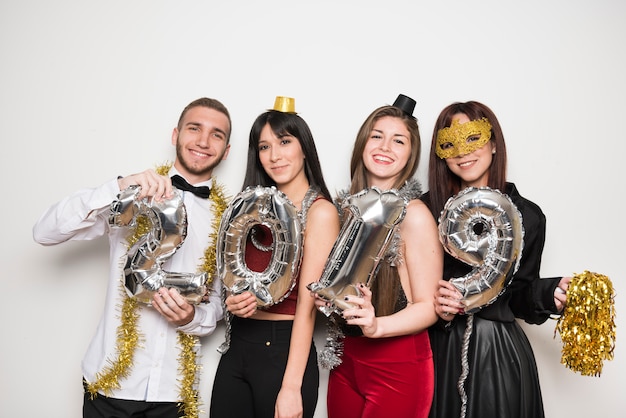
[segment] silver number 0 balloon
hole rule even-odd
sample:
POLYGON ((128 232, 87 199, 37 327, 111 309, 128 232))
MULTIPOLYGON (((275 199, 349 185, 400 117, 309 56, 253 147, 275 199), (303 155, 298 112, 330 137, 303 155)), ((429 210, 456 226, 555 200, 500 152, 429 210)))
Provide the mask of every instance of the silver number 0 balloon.
POLYGON ((190 303, 199 304, 206 292, 206 273, 182 273, 163 271, 162 264, 175 253, 185 240, 187 232, 187 217, 181 191, 173 188, 173 198, 164 200, 158 202, 146 199, 136 199, 141 189, 137 186, 131 186, 121 192, 111 204, 111 214, 109 218, 109 224, 113 227, 135 227, 137 223, 137 218, 142 215, 147 217, 151 226, 150 230, 139 238, 137 242, 128 250, 124 272, 124 283, 128 294, 143 303, 150 304, 153 295, 160 287, 176 288, 186 299, 190 303))
POLYGON ((485 187, 479 188, 471 187, 463 190, 448 200, 439 218, 439 236, 445 250, 454 257, 474 267, 468 274, 457 278, 450 278, 450 282, 462 293, 465 306, 465 313, 471 314, 492 303, 505 290, 518 268, 522 253, 524 232, 521 214, 508 196, 499 191, 485 187))
POLYGON ((248 290, 255 295, 259 306, 269 306, 280 302, 293 290, 300 265, 303 240, 302 225, 296 208, 285 195, 274 187, 249 187, 235 196, 224 213, 220 225, 216 250, 217 271, 225 287, 235 294, 248 290), (252 271, 246 264, 245 259, 246 240, 255 225, 263 225, 269 228, 273 238, 271 262, 263 272, 252 271))

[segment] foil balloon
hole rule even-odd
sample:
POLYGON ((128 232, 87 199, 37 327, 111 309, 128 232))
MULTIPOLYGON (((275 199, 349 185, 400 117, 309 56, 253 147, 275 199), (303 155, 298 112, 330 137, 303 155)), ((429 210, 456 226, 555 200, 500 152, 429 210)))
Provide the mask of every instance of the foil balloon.
POLYGON ((187 233, 187 217, 181 191, 174 188, 172 198, 159 201, 145 199, 137 199, 141 187, 131 186, 121 192, 111 204, 111 212, 108 223, 113 227, 138 227, 138 220, 142 217, 148 220, 149 228, 128 250, 124 270, 124 283, 127 293, 141 302, 150 304, 153 296, 161 287, 174 288, 190 303, 199 304, 206 292, 206 273, 184 273, 163 271, 162 264, 174 254, 184 241, 187 233))
POLYGON ((360 282, 369 285, 375 276, 381 259, 384 255, 397 226, 403 219, 406 212, 407 201, 394 190, 382 192, 374 186, 349 197, 343 202, 344 220, 340 233, 331 251, 320 280, 309 285, 308 289, 331 304, 327 307, 318 307, 328 317, 334 312, 339 313, 355 305, 344 300, 345 296, 352 295, 362 296, 357 286, 360 282))
POLYGON ((302 225, 296 208, 285 195, 274 187, 257 186, 248 188, 235 196, 223 214, 219 230, 216 251, 217 271, 226 289, 235 294, 250 290, 256 297, 258 306, 263 307, 279 303, 293 290, 300 266, 303 241, 302 225), (261 272, 252 271, 245 262, 246 242, 256 225, 262 225, 270 230, 272 237, 271 256, 268 266, 261 272))
POLYGON ((445 250, 454 257, 474 267, 468 274, 457 278, 451 278, 450 282, 462 293, 465 313, 471 314, 492 303, 505 290, 518 268, 522 253, 524 232, 521 214, 509 197, 496 190, 485 187, 469 187, 449 199, 443 209, 439 219, 439 236, 445 250))

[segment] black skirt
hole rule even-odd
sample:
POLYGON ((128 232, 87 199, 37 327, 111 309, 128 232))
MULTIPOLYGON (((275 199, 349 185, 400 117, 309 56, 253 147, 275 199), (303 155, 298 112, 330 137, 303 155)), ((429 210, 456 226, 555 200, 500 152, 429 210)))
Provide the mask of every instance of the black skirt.
MULTIPOLYGON (((540 387, 534 355, 530 344, 525 334, 517 322, 503 322, 488 320, 475 315, 467 349, 467 362, 469 373, 463 380, 462 387, 467 397, 465 418, 544 418, 544 413, 540 387)), ((462 402, 459 386, 463 370, 462 366, 464 334, 467 324, 467 316, 458 316, 449 330, 430 328, 429 333, 436 367, 435 374, 435 391, 430 418, 460 418, 462 402)))

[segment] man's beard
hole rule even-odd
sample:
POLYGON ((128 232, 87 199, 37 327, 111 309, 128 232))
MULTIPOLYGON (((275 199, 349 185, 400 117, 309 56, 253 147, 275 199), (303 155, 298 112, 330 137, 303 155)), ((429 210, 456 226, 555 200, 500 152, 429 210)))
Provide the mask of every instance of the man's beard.
POLYGON ((182 167, 187 171, 192 174, 197 176, 210 175, 212 174, 213 169, 219 165, 223 158, 227 148, 225 148, 221 154, 209 165, 197 168, 192 166, 188 164, 183 155, 182 147, 178 142, 176 146, 176 151, 177 159, 182 167))

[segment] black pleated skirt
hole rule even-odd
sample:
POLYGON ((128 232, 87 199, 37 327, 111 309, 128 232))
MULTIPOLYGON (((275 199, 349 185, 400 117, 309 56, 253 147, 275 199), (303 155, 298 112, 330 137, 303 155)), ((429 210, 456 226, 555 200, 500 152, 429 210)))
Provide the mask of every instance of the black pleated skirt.
POLYGON ((467 327, 467 316, 457 317, 449 330, 434 327, 429 331, 435 366, 435 391, 430 418, 460 418, 462 402, 459 386, 465 391, 467 397, 465 418, 543 418, 544 414, 541 392, 535 358, 530 344, 524 332, 517 322, 501 322, 488 320, 474 315, 467 351, 467 364, 469 371, 466 377, 461 378, 464 340, 464 334, 467 327))

